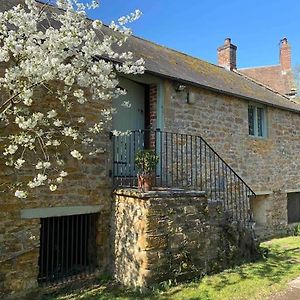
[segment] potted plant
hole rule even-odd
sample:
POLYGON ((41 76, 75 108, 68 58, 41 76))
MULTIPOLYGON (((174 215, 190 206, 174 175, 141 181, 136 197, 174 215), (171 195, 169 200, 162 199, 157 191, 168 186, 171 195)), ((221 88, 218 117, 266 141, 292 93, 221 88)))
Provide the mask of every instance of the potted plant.
POLYGON ((153 182, 153 177, 156 166, 159 160, 159 156, 155 154, 156 153, 152 150, 139 150, 136 155, 135 158, 135 163, 138 170, 138 175, 137 173, 138 181, 138 189, 146 192, 151 190, 153 182))

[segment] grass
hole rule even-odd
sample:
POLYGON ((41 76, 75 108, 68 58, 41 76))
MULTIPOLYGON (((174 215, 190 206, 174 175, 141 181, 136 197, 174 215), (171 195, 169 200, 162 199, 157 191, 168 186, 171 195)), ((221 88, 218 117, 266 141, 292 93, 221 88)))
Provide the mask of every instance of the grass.
POLYGON ((78 289, 71 293, 63 293, 56 295, 48 295, 43 299, 52 300, 69 300, 73 299, 94 300, 114 299, 123 300, 143 299, 156 300, 174 299, 205 300, 255 300, 268 299, 269 296, 278 292, 286 288, 288 282, 300 275, 300 237, 286 237, 288 238, 275 239, 261 244, 261 246, 269 250, 268 257, 258 262, 246 264, 242 265, 215 275, 206 276, 200 280, 191 283, 178 285, 175 287, 167 287, 163 290, 156 289, 148 294, 140 294, 139 292, 122 289, 111 283, 94 285, 93 287, 78 289))

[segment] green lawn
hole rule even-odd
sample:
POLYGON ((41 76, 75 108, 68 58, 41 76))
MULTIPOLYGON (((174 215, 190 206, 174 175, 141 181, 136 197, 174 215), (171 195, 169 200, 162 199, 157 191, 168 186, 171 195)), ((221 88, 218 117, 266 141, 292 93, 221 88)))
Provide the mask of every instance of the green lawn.
POLYGON ((188 284, 184 284, 162 290, 156 290, 150 294, 144 295, 134 292, 126 290, 122 290, 110 283, 86 289, 82 289, 72 293, 48 296, 46 299, 67 299, 83 299, 88 300, 117 299, 121 300, 130 299, 167 299, 214 300, 260 300, 262 299, 267 300, 268 296, 284 289, 289 281, 300 276, 300 237, 287 237, 289 238, 276 239, 263 243, 262 246, 269 249, 268 258, 255 263, 246 264, 223 272, 216 275, 209 276, 205 276, 202 280, 188 284))

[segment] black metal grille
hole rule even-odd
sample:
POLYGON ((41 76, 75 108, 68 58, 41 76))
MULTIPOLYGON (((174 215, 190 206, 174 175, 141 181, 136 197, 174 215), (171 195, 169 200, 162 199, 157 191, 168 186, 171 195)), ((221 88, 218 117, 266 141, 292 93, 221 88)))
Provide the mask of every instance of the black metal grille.
POLYGON ((252 190, 243 180, 213 149, 202 137, 198 136, 168 132, 158 130, 154 131, 148 130, 136 130, 128 133, 115 136, 112 136, 114 161, 113 168, 114 187, 120 186, 127 187, 137 187, 137 171, 134 161, 135 155, 139 149, 153 149, 159 156, 159 162, 155 171, 154 184, 157 187, 184 188, 201 190, 206 191, 210 200, 221 200, 225 209, 230 212, 235 219, 243 221, 246 224, 249 220, 250 213, 249 196, 255 195, 252 190))
POLYGON ((96 224, 97 214, 84 214, 78 215, 45 218, 41 218, 40 243, 39 270, 38 281, 40 285, 58 283, 79 276, 84 276, 94 272, 96 265, 96 224))

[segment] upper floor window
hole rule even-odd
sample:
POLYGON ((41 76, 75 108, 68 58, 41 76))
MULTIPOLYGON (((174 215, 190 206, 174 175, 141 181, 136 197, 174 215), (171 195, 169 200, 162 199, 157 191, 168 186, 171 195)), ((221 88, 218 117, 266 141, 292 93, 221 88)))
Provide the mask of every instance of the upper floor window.
POLYGON ((267 135, 267 131, 266 124, 267 126, 266 117, 266 110, 264 106, 253 104, 249 104, 248 109, 248 117, 249 135, 259 137, 266 137, 267 135))

